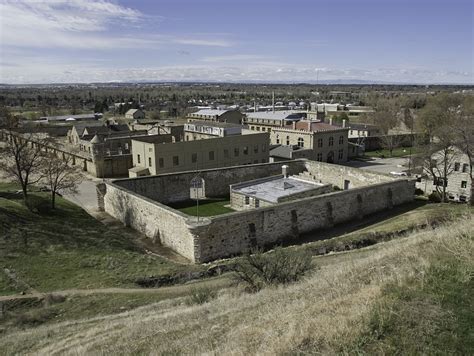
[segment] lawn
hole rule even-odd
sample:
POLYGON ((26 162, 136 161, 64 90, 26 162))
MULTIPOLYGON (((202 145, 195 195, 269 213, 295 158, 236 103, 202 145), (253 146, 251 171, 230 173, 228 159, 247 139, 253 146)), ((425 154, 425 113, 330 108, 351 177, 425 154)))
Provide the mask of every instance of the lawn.
MULTIPOLYGON (((24 290, 24 284, 29 285, 32 289, 43 292, 76 288, 125 287, 135 286, 134 279, 145 276, 171 274, 186 270, 192 270, 199 267, 188 265, 181 265, 155 255, 148 254, 138 245, 134 239, 117 229, 112 230, 89 215, 79 207, 61 198, 57 201, 57 209, 53 211, 47 209, 41 213, 32 213, 24 205, 21 194, 14 193, 19 188, 10 184, 0 184, 0 264, 3 268, 0 272, 0 295, 16 293, 24 290), (15 283, 5 276, 3 267, 13 271, 22 283, 15 283)), ((48 206, 48 193, 31 193, 35 199, 41 201, 44 207, 48 206)))
POLYGON ((171 207, 188 215, 197 216, 199 211, 199 216, 203 216, 203 217, 220 215, 228 213, 235 211, 225 205, 230 205, 230 200, 226 198, 220 199, 211 199, 199 201, 199 208, 195 201, 189 201, 170 204, 171 207))

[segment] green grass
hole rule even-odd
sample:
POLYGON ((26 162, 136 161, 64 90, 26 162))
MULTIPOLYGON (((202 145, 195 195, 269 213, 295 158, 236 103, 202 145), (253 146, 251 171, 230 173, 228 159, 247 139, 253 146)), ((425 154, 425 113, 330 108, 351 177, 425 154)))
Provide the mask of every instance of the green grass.
POLYGON ((225 214, 235 210, 225 206, 230 204, 230 200, 226 199, 210 199, 206 200, 199 201, 199 208, 197 208, 195 201, 190 201, 182 202, 174 204, 170 204, 171 207, 188 215, 197 216, 199 210, 199 216, 213 216, 225 214))
MULTIPOLYGON (((146 254, 131 237, 116 229, 112 230, 93 218, 78 206, 60 198, 57 202, 57 209, 39 214, 32 213, 24 206, 21 194, 12 194, 18 187, 10 184, 1 184, 0 189, 0 266, 14 270, 19 279, 39 291, 43 292, 76 288, 122 287, 135 286, 134 280, 141 276, 172 274, 180 271, 198 268, 197 266, 188 266, 176 264, 158 256, 146 254)), ((9 294, 20 291, 4 274, 3 267, 0 271, 0 294, 9 294)), ((42 199, 47 207, 49 194, 45 193, 31 193, 36 200, 42 199)))
MULTIPOLYGON (((408 147, 398 147, 400 148, 396 148, 392 151, 392 155, 390 155, 390 151, 386 149, 383 149, 371 151, 367 151, 365 152, 365 156, 370 157, 382 158, 397 157, 406 157, 410 155, 410 148, 408 147)), ((420 148, 414 147, 411 148, 411 153, 412 155, 420 152, 420 148)))
MULTIPOLYGON (((357 353, 376 354, 399 354, 401 349, 403 354, 447 354, 466 355, 471 354, 474 349, 474 305, 472 301, 474 290, 472 251, 465 251, 456 257, 441 248, 430 258, 431 264, 423 275, 415 275, 407 278, 400 283, 390 283, 384 288, 382 296, 374 308, 368 320, 368 327, 355 346, 357 353)), ((472 247, 473 233, 466 232, 465 238, 469 239, 472 247)))

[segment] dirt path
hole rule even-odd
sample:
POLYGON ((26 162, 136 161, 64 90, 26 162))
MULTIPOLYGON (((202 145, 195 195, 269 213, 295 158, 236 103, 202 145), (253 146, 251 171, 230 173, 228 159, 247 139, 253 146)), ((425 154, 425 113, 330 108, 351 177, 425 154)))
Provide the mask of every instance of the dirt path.
POLYGON ((228 276, 222 275, 224 276, 220 276, 173 286, 156 288, 109 288, 87 289, 75 289, 61 290, 41 293, 37 292, 25 294, 10 295, 0 296, 0 303, 2 302, 25 299, 42 299, 49 295, 55 295, 67 297, 72 296, 81 296, 111 294, 157 294, 174 296, 174 295, 188 291, 192 287, 200 287, 208 285, 211 285, 215 288, 223 288, 231 286, 232 282, 228 276))

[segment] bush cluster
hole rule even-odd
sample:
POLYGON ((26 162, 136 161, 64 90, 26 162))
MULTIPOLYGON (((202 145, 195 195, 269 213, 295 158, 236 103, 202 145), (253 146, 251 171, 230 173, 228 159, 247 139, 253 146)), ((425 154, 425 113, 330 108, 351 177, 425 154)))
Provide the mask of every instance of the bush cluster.
POLYGON ((442 201, 441 194, 437 192, 432 192, 428 197, 429 201, 433 202, 434 203, 440 203, 442 201))
POLYGON ((277 248, 272 252, 264 253, 259 250, 254 251, 236 263, 234 271, 236 280, 240 283, 245 283, 247 291, 256 292, 269 285, 275 285, 288 284, 299 280, 308 272, 314 268, 312 261, 311 255, 308 251, 277 248))
POLYGON ((208 302, 213 299, 217 297, 217 292, 214 290, 208 287, 202 287, 198 288, 195 288, 191 289, 191 293, 187 302, 188 305, 199 304, 203 304, 208 302))

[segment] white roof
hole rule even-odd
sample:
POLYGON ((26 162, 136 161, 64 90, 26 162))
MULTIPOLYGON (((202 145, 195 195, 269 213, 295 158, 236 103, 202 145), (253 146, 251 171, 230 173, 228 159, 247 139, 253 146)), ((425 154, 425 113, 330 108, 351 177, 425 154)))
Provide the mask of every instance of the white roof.
POLYGON ((204 109, 190 114, 190 116, 198 115, 215 116, 219 116, 231 110, 227 110, 209 109, 204 109))
POLYGON ((302 111, 292 110, 288 110, 286 111, 279 111, 271 112, 273 111, 263 112, 250 112, 246 114, 248 118, 259 119, 281 120, 283 120, 289 116, 290 115, 298 114, 300 113, 302 114, 306 112, 302 111))

